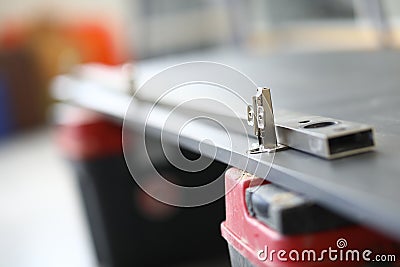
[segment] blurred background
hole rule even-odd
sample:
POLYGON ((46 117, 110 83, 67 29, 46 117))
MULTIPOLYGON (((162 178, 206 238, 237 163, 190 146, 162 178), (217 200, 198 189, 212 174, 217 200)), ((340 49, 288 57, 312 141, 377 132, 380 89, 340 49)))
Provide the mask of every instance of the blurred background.
POLYGON ((55 144, 52 129, 52 105, 54 101, 49 94, 49 86, 54 75, 70 72, 79 63, 100 63, 113 66, 128 62, 135 62, 153 58, 214 48, 233 48, 257 55, 263 55, 277 52, 400 49, 400 2, 396 0, 249 0, 71 0, 67 1, 45 0, 20 0, 14 1, 0 0, 0 266, 98 266, 86 219, 81 197, 71 171, 62 159, 62 155, 55 144))

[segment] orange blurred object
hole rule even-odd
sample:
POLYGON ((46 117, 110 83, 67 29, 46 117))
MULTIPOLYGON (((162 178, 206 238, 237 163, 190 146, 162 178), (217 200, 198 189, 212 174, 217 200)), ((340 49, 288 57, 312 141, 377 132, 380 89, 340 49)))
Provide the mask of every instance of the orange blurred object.
POLYGON ((51 76, 69 70, 65 65, 67 63, 72 65, 91 62, 102 63, 108 65, 116 65, 121 64, 129 60, 126 41, 115 33, 121 29, 116 29, 109 25, 116 25, 105 19, 100 20, 96 19, 77 20, 72 22, 63 22, 47 19, 43 19, 32 23, 15 22, 11 21, 5 24, 0 35, 0 49, 6 51, 11 49, 24 48, 31 50, 41 64, 45 64, 44 69, 50 72, 51 76))
POLYGON ((86 63, 100 63, 108 65, 119 65, 129 60, 126 43, 122 36, 121 31, 112 20, 103 19, 76 19, 67 22, 42 16, 42 19, 29 22, 18 21, 10 21, 2 25, 0 33, 0 57, 3 61, 0 65, 0 75, 7 85, 6 92, 11 98, 12 105, 11 110, 15 120, 13 124, 17 126, 16 130, 29 128, 42 124, 46 121, 47 108, 52 102, 48 92, 48 86, 51 80, 55 75, 68 72, 76 65, 86 63), (32 82, 28 78, 20 79, 27 75, 32 78, 32 82), (29 70, 29 75, 25 73, 29 70), (23 97, 28 95, 33 97, 23 97), (29 80, 30 82, 22 83, 29 80))
POLYGON ((91 62, 95 62, 102 63, 110 65, 114 65, 123 63, 127 58, 119 58, 117 48, 115 43, 112 39, 112 35, 104 26, 94 22, 86 22, 80 24, 76 26, 66 26, 63 37, 70 40, 74 47, 78 50, 81 57, 82 63, 91 62))

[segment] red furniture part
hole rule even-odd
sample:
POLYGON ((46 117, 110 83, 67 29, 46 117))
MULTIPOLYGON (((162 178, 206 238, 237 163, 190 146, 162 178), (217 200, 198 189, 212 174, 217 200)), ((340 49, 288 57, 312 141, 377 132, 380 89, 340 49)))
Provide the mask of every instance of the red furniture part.
MULTIPOLYGON (((372 251, 368 258, 373 259, 375 255, 382 254, 391 254, 400 255, 398 247, 389 239, 364 227, 356 225, 343 227, 333 230, 289 236, 284 236, 270 228, 256 219, 250 216, 246 206, 245 191, 252 184, 253 176, 234 168, 226 171, 226 221, 221 224, 222 235, 226 240, 230 247, 232 266, 318 266, 365 266, 366 262, 362 260, 362 252, 366 250, 372 251), (337 250, 338 259, 330 261, 328 253, 325 253, 322 261, 309 261, 306 253, 304 262, 301 256, 304 250, 315 250, 318 260, 323 250, 330 249, 337 250), (360 261, 352 261, 350 253, 346 262, 346 251, 351 249, 360 251, 360 261), (300 252, 299 261, 293 251, 291 260, 289 253, 293 250, 300 252), (283 260, 279 260, 277 255, 280 250, 286 251, 286 255, 280 255, 283 260), (272 250, 276 250, 271 259, 270 254, 272 250), (340 250, 342 250, 343 255, 340 261, 340 250), (346 245, 343 249, 339 249, 338 246, 346 245), (346 244, 339 244, 339 242, 345 240, 346 244), (243 259, 236 259, 237 255, 243 259), (244 257, 246 263, 242 262, 244 257)), ((268 183, 258 178, 257 178, 259 183, 268 183)))

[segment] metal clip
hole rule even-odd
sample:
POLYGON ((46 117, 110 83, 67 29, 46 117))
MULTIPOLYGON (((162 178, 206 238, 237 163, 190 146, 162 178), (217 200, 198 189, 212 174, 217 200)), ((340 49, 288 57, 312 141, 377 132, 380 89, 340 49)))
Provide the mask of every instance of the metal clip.
POLYGON ((247 118, 249 126, 254 126, 254 133, 257 137, 258 141, 258 144, 255 144, 256 147, 249 150, 248 152, 253 154, 267 152, 273 152, 287 148, 284 145, 278 144, 277 139, 273 112, 271 96, 269 88, 257 88, 257 94, 252 97, 252 105, 248 105, 247 110, 247 118))

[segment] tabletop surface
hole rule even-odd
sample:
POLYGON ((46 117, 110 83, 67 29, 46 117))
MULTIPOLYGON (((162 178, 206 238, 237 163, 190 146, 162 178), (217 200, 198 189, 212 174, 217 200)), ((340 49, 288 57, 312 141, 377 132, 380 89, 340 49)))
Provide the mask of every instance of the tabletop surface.
MULTIPOLYGON (((400 238, 400 160, 400 52, 392 51, 354 51, 277 54, 263 56, 239 53, 235 51, 221 51, 217 50, 148 60, 139 63, 137 69, 142 78, 137 82, 141 83, 152 75, 173 64, 194 60, 207 60, 219 62, 234 67, 249 76, 257 85, 270 87, 273 95, 274 110, 286 109, 297 112, 369 124, 375 128, 376 150, 372 152, 330 161, 322 159, 294 150, 287 150, 275 154, 272 175, 270 180, 288 188, 305 194, 324 205, 352 218, 400 238)), ((239 94, 249 99, 255 92, 244 91, 239 94)))

